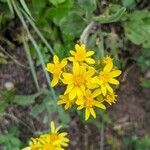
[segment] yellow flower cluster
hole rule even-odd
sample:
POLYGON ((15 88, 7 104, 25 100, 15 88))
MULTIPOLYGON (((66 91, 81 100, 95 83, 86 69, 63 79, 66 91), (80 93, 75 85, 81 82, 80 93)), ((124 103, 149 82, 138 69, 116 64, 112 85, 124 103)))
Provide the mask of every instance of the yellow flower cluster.
POLYGON ((61 127, 62 126, 60 126, 56 128, 55 129, 55 125, 53 121, 51 123, 51 132, 48 134, 44 134, 37 138, 31 138, 30 142, 29 143, 30 146, 27 147, 22 149, 23 150, 64 150, 64 147, 68 147, 69 138, 68 140, 67 136, 66 138, 67 132, 65 132, 59 133, 59 131, 61 127))
POLYGON ((53 79, 51 83, 52 87, 56 85, 61 79, 62 83, 66 85, 66 87, 65 91, 63 95, 60 95, 60 100, 59 98, 58 104, 62 104, 65 105, 65 109, 71 108, 74 104, 75 105, 77 106, 77 110, 85 109, 85 120, 88 120, 91 114, 94 118, 96 118, 95 107, 101 108, 102 109, 106 109, 104 102, 106 102, 110 104, 115 103, 117 95, 114 92, 114 85, 118 85, 119 81, 115 78, 119 76, 122 72, 115 67, 117 66, 114 66, 113 61, 109 56, 104 57, 102 61, 96 61, 90 57, 94 55, 94 51, 87 51, 85 46, 84 44, 78 45, 80 44, 76 44, 75 47, 75 51, 71 50, 70 53, 72 56, 67 58, 60 61, 56 54, 53 58, 54 64, 50 63, 47 64, 46 70, 53 74, 53 79))

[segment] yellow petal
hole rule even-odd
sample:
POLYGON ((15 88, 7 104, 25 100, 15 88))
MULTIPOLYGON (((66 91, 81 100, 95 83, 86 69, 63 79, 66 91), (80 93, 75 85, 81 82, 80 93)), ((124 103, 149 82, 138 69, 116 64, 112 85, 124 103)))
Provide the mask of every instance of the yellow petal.
POLYGON ((66 66, 67 62, 66 58, 65 60, 64 58, 61 62, 61 66, 64 67, 66 66))
MULTIPOLYGON (((60 144, 64 147, 68 147, 68 144, 66 143, 62 143, 60 144)), ((63 149, 62 148, 62 150, 63 150, 63 149)))
POLYGON ((95 60, 91 58, 86 58, 85 61, 90 64, 94 64, 95 62, 95 60))
POLYGON ((77 90, 77 94, 78 98, 81 98, 83 95, 83 93, 80 88, 76 88, 77 90))
POLYGON ((73 89, 74 85, 73 84, 69 84, 67 87, 67 88, 64 94, 67 94, 68 93, 73 89))
POLYGON ((110 72, 113 67, 113 63, 110 63, 106 64, 106 65, 103 70, 103 71, 110 72))
POLYGON ((53 87, 58 83, 59 77, 55 77, 54 75, 52 82, 51 80, 51 87, 53 87))
POLYGON ((63 132, 59 134, 60 137, 64 137, 69 134, 67 132, 63 132))
POLYGON ((77 91, 75 86, 70 92, 69 95, 69 99, 72 100, 77 96, 77 91))
POLYGON ((27 148, 23 148, 22 150, 31 150, 31 148, 29 147, 25 147, 27 148))
POLYGON ((103 94, 105 97, 106 93, 106 87, 103 83, 101 86, 102 95, 103 94))
POLYGON ((86 76, 90 77, 94 75, 95 71, 96 70, 92 67, 91 66, 87 72, 86 71, 86 76))
POLYGON ((83 53, 87 52, 86 51, 86 46, 83 44, 81 44, 80 48, 83 53))
POLYGON ((107 89, 110 93, 113 93, 113 90, 109 84, 107 84, 109 83, 105 84, 107 89))
POLYGON ((93 99, 94 98, 101 94, 101 92, 102 94, 101 89, 96 89, 92 94, 93 99))
POLYGON ((50 122, 51 132, 55 132, 55 125, 53 121, 50 122))
POLYGON ((64 78, 62 80, 63 83, 66 84, 72 84, 73 82, 73 77, 71 73, 63 73, 62 75, 64 78))
POLYGON ((86 53, 86 57, 92 56, 95 52, 93 51, 89 51, 86 53))
POLYGON ((75 61, 74 57, 68 57, 68 60, 71 61, 75 61))
POLYGON ((121 74, 121 70, 115 70, 111 72, 110 73, 111 78, 112 77, 116 77, 120 75, 121 74))
POLYGON ((83 106, 79 106, 78 108, 77 106, 77 110, 79 110, 83 109, 83 106))
POLYGON ((45 70, 49 72, 53 73, 54 68, 54 64, 50 63, 49 62, 46 66, 45 70))
POLYGON ((96 118, 96 114, 93 108, 90 108, 90 112, 94 118, 96 118))
POLYGON ((113 78, 112 77, 109 81, 109 83, 116 85, 120 84, 119 83, 119 81, 113 78))
POLYGON ((97 107, 105 110, 106 109, 105 105, 97 101, 95 103, 96 108, 97 107))
POLYGON ((80 45, 78 44, 75 45, 75 50, 78 51, 76 50, 80 49, 80 45))
POLYGON ((55 133, 59 131, 62 127, 62 125, 58 126, 55 130, 55 133))
POLYGON ((67 104, 66 104, 64 108, 65 108, 65 110, 69 109, 69 106, 71 105, 67 104))
POLYGON ((85 111, 85 120, 88 120, 90 115, 90 113, 89 109, 86 108, 85 111))
POLYGON ((60 105, 67 103, 63 100, 58 100, 57 103, 59 105, 60 105))
POLYGON ((80 87, 81 91, 84 92, 85 90, 85 86, 83 85, 81 86, 80 87))
POLYGON ((79 63, 75 62, 73 64, 73 73, 75 74, 79 74, 79 63))
POLYGON ((77 99, 76 102, 77 105, 83 105, 84 103, 84 99, 80 98, 81 99, 77 99))
POLYGON ((72 51, 71 49, 70 54, 74 56, 75 55, 75 51, 72 51))
POLYGON ((55 55, 54 54, 53 59, 54 64, 58 64, 59 63, 59 59, 57 55, 55 55))

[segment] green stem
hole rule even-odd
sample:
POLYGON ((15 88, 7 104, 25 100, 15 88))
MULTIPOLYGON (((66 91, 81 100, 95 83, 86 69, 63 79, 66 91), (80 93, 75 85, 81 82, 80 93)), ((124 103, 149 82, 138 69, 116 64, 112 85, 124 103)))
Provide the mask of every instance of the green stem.
POLYGON ((31 55, 28 44, 27 43, 25 40, 24 38, 23 43, 27 58, 28 59, 31 71, 34 81, 36 87, 39 92, 40 90, 40 89, 37 77, 34 65, 31 55))
POLYGON ((33 28, 36 32, 43 42, 45 44, 52 54, 53 56, 55 53, 52 48, 44 37, 36 26, 32 19, 25 13, 26 12, 22 10, 22 11, 26 18, 30 23, 33 28))

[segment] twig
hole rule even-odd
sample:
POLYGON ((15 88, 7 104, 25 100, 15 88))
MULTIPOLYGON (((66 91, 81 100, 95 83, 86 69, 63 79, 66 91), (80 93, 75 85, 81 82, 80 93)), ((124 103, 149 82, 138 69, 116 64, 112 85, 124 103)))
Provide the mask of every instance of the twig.
POLYGON ((87 40, 91 32, 91 31, 95 25, 95 22, 91 22, 91 23, 87 25, 87 26, 82 33, 80 37, 80 41, 81 43, 86 45, 87 44, 87 40))
POLYGON ((28 59, 31 71, 34 81, 35 85, 37 89, 37 91, 40 91, 40 87, 38 81, 37 76, 34 65, 31 54, 30 53, 29 47, 26 41, 25 42, 25 38, 24 37, 23 43, 27 58, 28 59))
POLYGON ((10 58, 18 65, 24 68, 28 69, 30 68, 24 65, 14 58, 13 59, 13 55, 12 57, 8 52, 6 52, 4 48, 0 45, 0 48, 2 51, 3 52, 10 58))

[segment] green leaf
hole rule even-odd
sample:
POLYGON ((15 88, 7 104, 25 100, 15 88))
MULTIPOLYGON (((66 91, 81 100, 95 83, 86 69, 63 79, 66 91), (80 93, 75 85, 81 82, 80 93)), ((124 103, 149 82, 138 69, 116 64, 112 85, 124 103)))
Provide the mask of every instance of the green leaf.
POLYGON ((93 17, 92 21, 93 20, 96 21, 102 24, 109 23, 111 23, 119 21, 124 14, 126 10, 126 9, 127 8, 123 7, 118 10, 117 11, 117 12, 110 15, 105 14, 107 15, 102 15, 93 17))
POLYGON ((35 99, 42 93, 35 93, 37 94, 29 95, 16 95, 13 102, 19 105, 23 105, 24 106, 29 105, 33 103, 34 103, 35 99))
POLYGON ((62 19, 69 14, 69 11, 70 9, 73 5, 73 1, 67 0, 65 1, 66 2, 62 4, 57 6, 58 7, 52 7, 47 9, 46 12, 46 18, 52 20, 55 24, 59 26, 62 19))
POLYGON ((124 7, 130 8, 131 9, 135 8, 136 4, 136 1, 134 0, 121 0, 122 3, 124 7))
POLYGON ((80 6, 82 10, 83 9, 85 12, 90 14, 94 12, 92 11, 95 11, 97 7, 96 2, 96 0, 78 0, 79 8, 80 6))
POLYGON ((50 95, 48 95, 43 99, 42 103, 38 104, 37 104, 33 107, 31 111, 31 115, 34 117, 35 117, 39 116, 37 115, 41 113, 51 105, 50 102, 50 95))
POLYGON ((142 86, 146 88, 150 88, 150 80, 143 80, 141 83, 142 86))
POLYGON ((124 24, 125 34, 127 38, 128 39, 135 44, 140 45, 142 45, 143 48, 150 48, 150 31, 149 33, 150 27, 150 15, 148 11, 146 10, 142 10, 144 11, 136 11, 131 14, 128 15, 128 19, 127 20, 124 24))
POLYGON ((70 118, 69 114, 66 113, 62 108, 63 107, 59 107, 59 117, 62 124, 66 125, 70 122, 70 118))
POLYGON ((136 150, 146 150, 150 149, 150 136, 144 136, 143 138, 139 138, 136 143, 136 150))
POLYGON ((58 6, 60 4, 65 2, 67 0, 49 0, 53 5, 58 6))
POLYGON ((3 113, 5 110, 13 100, 14 98, 15 90, 14 89, 10 89, 12 90, 0 91, 0 113, 3 113))
POLYGON ((62 32, 62 33, 68 36, 73 36, 78 37, 80 35, 84 28, 86 24, 83 19, 83 18, 79 16, 77 12, 71 12, 64 18, 63 18, 60 24, 60 28, 62 32))

